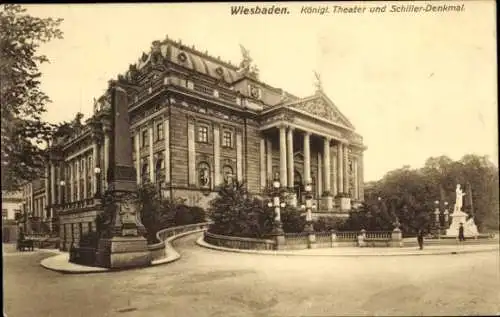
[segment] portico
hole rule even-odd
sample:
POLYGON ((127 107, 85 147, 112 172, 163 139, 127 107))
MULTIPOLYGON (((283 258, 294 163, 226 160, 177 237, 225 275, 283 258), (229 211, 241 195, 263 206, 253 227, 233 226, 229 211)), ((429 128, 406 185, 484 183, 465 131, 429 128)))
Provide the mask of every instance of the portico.
POLYGON ((339 211, 344 212, 351 209, 351 201, 358 202, 362 200, 362 184, 363 180, 362 169, 362 153, 365 148, 362 143, 361 137, 354 133, 354 128, 321 91, 314 96, 290 103, 284 103, 265 111, 260 129, 261 133, 261 154, 267 158, 261 166, 261 175, 265 175, 267 181, 260 184, 269 184, 278 172, 280 183, 291 191, 291 204, 295 205, 303 199, 297 196, 297 185, 305 186, 309 181, 313 186, 314 195, 317 201, 319 211, 339 211), (296 175, 300 176, 302 184, 296 184, 296 175))

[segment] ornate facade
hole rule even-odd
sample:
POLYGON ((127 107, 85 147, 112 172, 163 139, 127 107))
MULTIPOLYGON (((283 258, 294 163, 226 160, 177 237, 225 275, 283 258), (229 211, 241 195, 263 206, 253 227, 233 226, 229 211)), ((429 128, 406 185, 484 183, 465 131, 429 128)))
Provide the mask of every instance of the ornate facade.
MULTIPOLYGON (((248 51, 243 48, 243 62, 237 66, 167 38, 153 43, 150 52, 145 54, 114 82, 127 91, 129 102, 130 130, 132 134, 133 157, 138 185, 148 180, 157 185, 165 196, 186 198, 188 204, 205 207, 214 196, 218 185, 231 179, 245 182, 250 193, 259 194, 278 174, 282 186, 288 187, 293 194, 292 204, 301 204, 303 200, 302 189, 307 180, 312 182, 318 211, 347 212, 352 202, 363 201, 363 140, 349 121, 319 87, 311 97, 300 98, 258 80, 258 68, 252 66, 248 51)), ((105 94, 94 103, 94 115, 69 138, 55 141, 51 148, 51 158, 46 170, 45 193, 50 215, 59 215, 61 238, 68 243, 76 241, 83 232, 92 230, 99 207, 94 197, 96 193, 106 190, 109 160, 110 128, 109 95, 105 94)))

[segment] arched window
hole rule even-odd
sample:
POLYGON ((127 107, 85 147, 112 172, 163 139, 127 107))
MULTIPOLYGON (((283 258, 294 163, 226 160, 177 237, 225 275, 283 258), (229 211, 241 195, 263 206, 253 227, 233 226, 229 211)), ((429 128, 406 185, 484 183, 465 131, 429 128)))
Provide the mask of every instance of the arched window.
POLYGON ((231 166, 225 165, 222 169, 222 176, 225 183, 228 184, 233 183, 233 170, 231 166))
POLYGON ((205 188, 210 188, 211 179, 210 174, 210 166, 205 162, 203 162, 198 165, 198 178, 199 186, 205 188))
POLYGON ((162 180, 163 179, 162 175, 162 171, 164 168, 164 160, 159 156, 156 161, 155 170, 155 180, 158 185, 162 180))

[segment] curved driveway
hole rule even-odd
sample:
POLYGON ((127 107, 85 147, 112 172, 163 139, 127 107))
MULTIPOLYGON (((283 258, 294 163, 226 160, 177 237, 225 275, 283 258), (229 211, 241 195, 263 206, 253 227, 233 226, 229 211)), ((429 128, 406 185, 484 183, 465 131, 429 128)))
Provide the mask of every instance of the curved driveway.
POLYGON ((65 275, 47 270, 39 266, 39 261, 51 253, 4 253, 4 304, 7 315, 16 317, 41 316, 61 317, 76 316, 156 316, 160 317, 233 316, 322 316, 351 315, 491 315, 500 312, 500 293, 499 252, 494 252, 454 255, 378 257, 315 257, 254 255, 215 251, 199 247, 195 243, 200 233, 177 240, 174 245, 181 255, 181 259, 168 265, 128 271, 82 275, 65 275))

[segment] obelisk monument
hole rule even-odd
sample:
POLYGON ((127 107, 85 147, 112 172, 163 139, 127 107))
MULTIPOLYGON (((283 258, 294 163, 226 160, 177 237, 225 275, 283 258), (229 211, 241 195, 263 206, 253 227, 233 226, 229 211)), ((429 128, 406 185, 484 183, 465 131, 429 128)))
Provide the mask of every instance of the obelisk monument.
POLYGON ((145 229, 141 222, 138 206, 136 202, 137 195, 136 172, 133 164, 131 139, 128 108, 128 97, 125 90, 118 86, 116 82, 112 81, 108 90, 111 97, 111 132, 109 152, 109 166, 107 172, 109 201, 105 202, 104 209, 112 214, 112 221, 108 232, 108 236, 99 240, 96 257, 97 265, 117 269, 151 265, 151 256, 147 246, 147 241, 143 236, 145 229))

